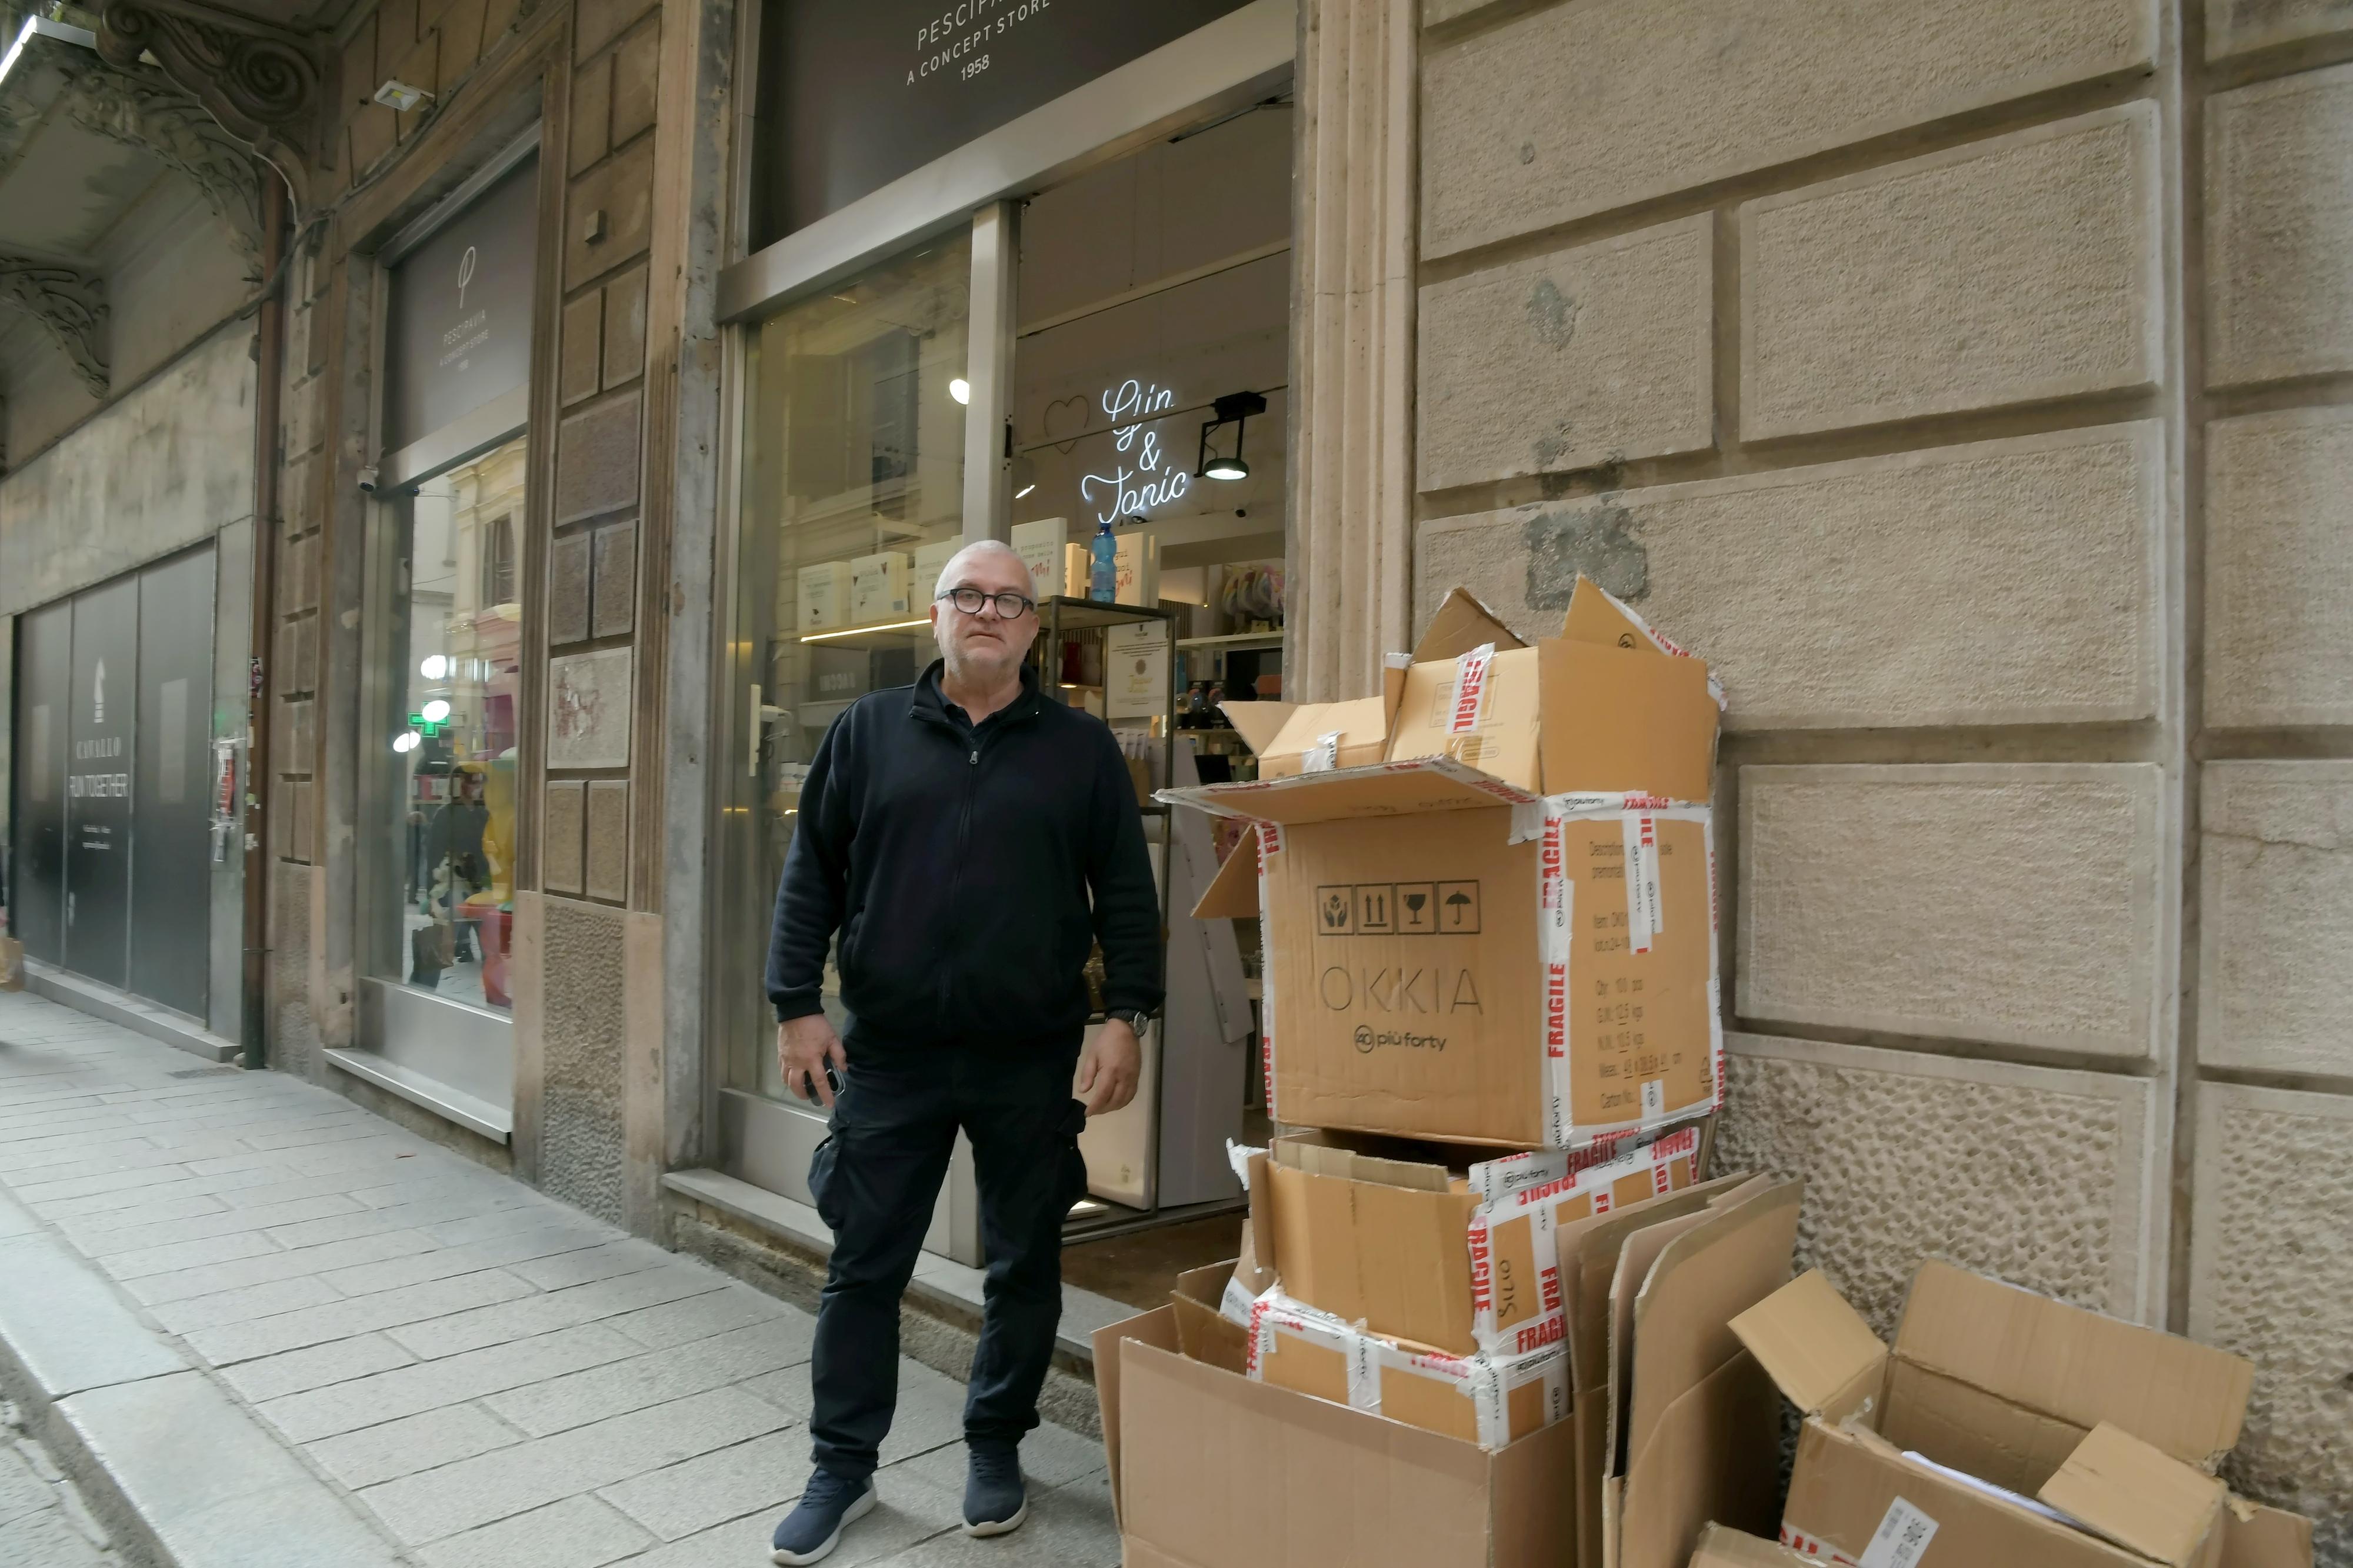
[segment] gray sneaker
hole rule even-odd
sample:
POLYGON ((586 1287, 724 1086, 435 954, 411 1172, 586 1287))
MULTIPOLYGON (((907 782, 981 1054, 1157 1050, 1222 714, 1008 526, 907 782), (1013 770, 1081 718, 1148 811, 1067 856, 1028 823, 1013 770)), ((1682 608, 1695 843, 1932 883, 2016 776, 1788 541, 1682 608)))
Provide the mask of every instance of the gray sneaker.
POLYGON ((812 1473, 796 1507, 778 1525, 772 1539, 772 1562, 786 1568, 799 1568, 820 1562, 838 1546, 844 1528, 874 1509, 878 1499, 871 1477, 853 1480, 819 1468, 812 1473))
POLYGON ((1018 1464, 1018 1448, 1008 1445, 969 1445, 967 1479, 964 1503, 964 1532, 970 1537, 988 1537, 1008 1534, 1021 1526, 1027 1515, 1026 1491, 1018 1464))

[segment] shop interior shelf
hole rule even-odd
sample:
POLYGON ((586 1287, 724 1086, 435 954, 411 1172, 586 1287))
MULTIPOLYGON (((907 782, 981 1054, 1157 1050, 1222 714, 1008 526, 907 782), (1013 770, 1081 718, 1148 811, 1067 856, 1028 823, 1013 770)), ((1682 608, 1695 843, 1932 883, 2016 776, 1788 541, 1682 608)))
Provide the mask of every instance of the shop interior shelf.
POLYGON ((1176 646, 1180 650, 1216 649, 1237 650, 1280 648, 1284 641, 1284 632, 1278 630, 1273 632, 1246 633, 1179 639, 1176 646))

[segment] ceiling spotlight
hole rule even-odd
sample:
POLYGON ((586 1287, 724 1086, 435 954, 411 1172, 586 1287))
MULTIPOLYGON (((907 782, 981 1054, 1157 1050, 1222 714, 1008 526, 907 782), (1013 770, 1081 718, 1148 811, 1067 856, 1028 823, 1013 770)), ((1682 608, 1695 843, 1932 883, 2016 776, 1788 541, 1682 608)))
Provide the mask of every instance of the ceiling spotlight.
POLYGON ((421 742, 421 737, 417 731, 409 730, 394 738, 391 748, 397 753, 405 754, 415 750, 421 742))
POLYGON ((385 79, 373 93, 374 101, 402 113, 407 112, 436 95, 429 91, 395 79, 385 79))
POLYGON ((1248 478, 1250 471, 1242 453, 1247 417, 1264 414, 1267 405, 1264 397, 1258 393, 1247 391, 1219 396, 1213 404, 1214 418, 1202 426, 1197 470, 1204 479, 1238 480, 1248 478), (1211 435, 1229 423, 1236 429, 1231 454, 1210 455, 1211 435))
POLYGON ((420 673, 427 680, 438 681, 449 675, 451 662, 447 657, 438 654, 426 656, 420 665, 420 673))
POLYGON ((448 701, 436 699, 424 704, 420 711, 426 722, 438 724, 447 721, 452 710, 448 701))
POLYGON ((1028 455, 1018 455, 1012 459, 1010 474, 1014 499, 1018 500, 1034 491, 1038 485, 1035 461, 1028 455))
POLYGON ((969 405, 970 397, 970 388, 968 381, 961 377, 951 379, 948 384, 948 391, 953 399, 960 405, 969 405))

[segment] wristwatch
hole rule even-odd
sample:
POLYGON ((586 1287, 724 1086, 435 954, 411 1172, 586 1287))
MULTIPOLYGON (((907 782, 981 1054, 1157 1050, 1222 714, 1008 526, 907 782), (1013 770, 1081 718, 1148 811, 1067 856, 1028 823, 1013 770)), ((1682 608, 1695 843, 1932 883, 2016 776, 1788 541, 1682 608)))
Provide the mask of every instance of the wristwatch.
POLYGON ((1106 1019, 1119 1021, 1127 1025, 1132 1031, 1140 1035, 1142 1026, 1146 1016, 1145 1013, 1134 1009, 1108 1009, 1105 1014, 1106 1019))

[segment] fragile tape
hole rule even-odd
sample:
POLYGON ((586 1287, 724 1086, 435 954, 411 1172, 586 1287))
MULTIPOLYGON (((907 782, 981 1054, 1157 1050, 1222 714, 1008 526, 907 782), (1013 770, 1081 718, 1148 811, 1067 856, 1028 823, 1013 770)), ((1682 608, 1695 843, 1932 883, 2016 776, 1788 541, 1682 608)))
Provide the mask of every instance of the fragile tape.
POLYGON ((1491 641, 1461 654, 1456 660, 1454 675, 1448 699, 1446 731, 1449 735, 1469 734, 1482 728, 1487 709, 1494 646, 1491 641))

